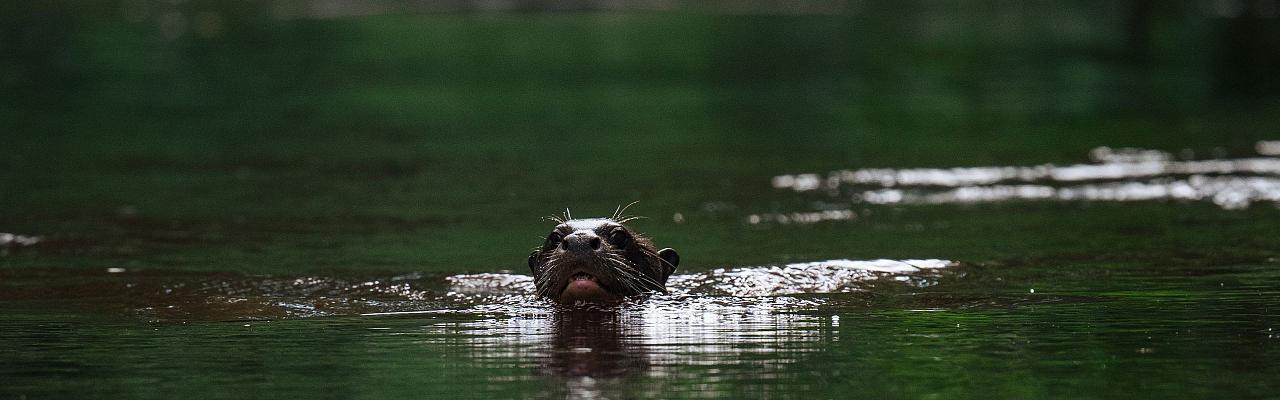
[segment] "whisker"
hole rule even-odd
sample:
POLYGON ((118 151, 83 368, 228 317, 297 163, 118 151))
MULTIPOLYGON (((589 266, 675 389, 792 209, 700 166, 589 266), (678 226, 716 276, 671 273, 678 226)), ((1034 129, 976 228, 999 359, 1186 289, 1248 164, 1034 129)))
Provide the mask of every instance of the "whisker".
POLYGON ((658 255, 656 251, 644 248, 640 248, 641 252, 651 258, 659 261, 666 266, 670 266, 673 270, 677 268, 677 266, 672 264, 665 259, 658 255))
POLYGON ((635 220, 640 219, 647 219, 647 217, 641 216, 627 216, 629 217, 624 217, 620 219, 615 218, 615 222, 622 224, 635 220))
POLYGON ((642 284, 648 289, 656 289, 665 292, 665 288, 662 284, 635 268, 635 266, 625 259, 615 255, 610 255, 609 261, 615 264, 614 271, 626 274, 630 281, 634 281, 638 284, 642 284))
POLYGON ((641 280, 637 275, 637 271, 625 259, 613 254, 607 254, 600 258, 612 266, 603 272, 609 275, 612 280, 618 282, 624 286, 629 290, 639 292, 641 288, 637 287, 637 282, 641 280))
POLYGON ((638 203, 638 200, 627 204, 628 205, 617 207, 614 214, 612 215, 610 219, 621 224, 641 217, 630 217, 625 215, 625 212, 632 206, 638 203))
POLYGON ((630 203, 625 206, 619 207, 615 212, 613 220, 618 220, 623 217, 625 212, 632 206, 638 203, 638 200, 630 203))
POLYGON ((542 217, 542 219, 548 221, 555 222, 558 224, 563 224, 565 221, 561 218, 554 215, 548 215, 550 216, 546 216, 542 217))

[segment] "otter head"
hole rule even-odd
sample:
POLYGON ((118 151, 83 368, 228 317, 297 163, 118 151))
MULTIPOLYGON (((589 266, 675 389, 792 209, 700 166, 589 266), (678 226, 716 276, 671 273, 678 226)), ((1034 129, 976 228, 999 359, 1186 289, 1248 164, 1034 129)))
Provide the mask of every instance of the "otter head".
POLYGON ((550 232, 541 246, 533 251, 528 260, 538 295, 565 304, 580 302, 607 303, 619 301, 626 297, 651 292, 667 293, 664 284, 679 264, 679 256, 675 250, 667 248, 658 251, 649 239, 622 224, 626 219, 599 218, 595 219, 572 219, 561 222, 550 232))

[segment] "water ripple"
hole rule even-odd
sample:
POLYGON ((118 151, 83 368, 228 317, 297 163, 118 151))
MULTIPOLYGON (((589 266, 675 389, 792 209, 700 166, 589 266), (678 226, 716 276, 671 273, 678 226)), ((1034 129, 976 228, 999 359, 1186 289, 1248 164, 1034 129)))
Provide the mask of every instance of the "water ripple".
MULTIPOLYGON (((914 278, 920 285, 928 281, 923 278, 931 271, 956 264, 952 261, 936 259, 912 260, 853 260, 842 259, 790 264, 779 266, 724 268, 704 272, 672 275, 667 286, 672 295, 692 294, 730 296, 771 296, 795 294, 844 292, 860 290, 870 280, 886 277, 914 278)), ((533 290, 532 278, 526 275, 484 273, 448 276, 452 292, 471 294, 531 294, 533 290)), ((902 282, 914 279, 897 279, 902 282)))
MULTIPOLYGON (((831 171, 824 176, 812 173, 774 176, 771 181, 773 188, 801 192, 822 191, 836 197, 844 197, 855 203, 878 204, 942 204, 1008 201, 1142 201, 1163 200, 1208 201, 1225 209, 1244 209, 1257 202, 1280 204, 1280 157, 1175 161, 1171 154, 1157 150, 1099 147, 1089 152, 1094 164, 944 168, 917 168, 899 169, 877 168, 831 171)), ((806 223, 830 219, 818 217, 781 219, 760 215, 748 216, 748 222, 806 223)), ((1280 155, 1280 142, 1263 141, 1254 146, 1260 154, 1266 156, 1280 155)))

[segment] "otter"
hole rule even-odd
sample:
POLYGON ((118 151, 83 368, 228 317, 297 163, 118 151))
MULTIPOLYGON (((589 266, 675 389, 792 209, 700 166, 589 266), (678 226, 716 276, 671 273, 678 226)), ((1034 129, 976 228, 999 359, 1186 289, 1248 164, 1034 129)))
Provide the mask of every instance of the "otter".
POLYGON ((557 224, 539 247, 534 249, 528 258, 528 264, 533 276, 537 295, 563 304, 588 303, 615 303, 629 297, 652 292, 667 293, 665 283, 679 264, 679 254, 672 248, 657 249, 650 239, 623 224, 635 218, 623 218, 618 211, 610 218, 572 219, 567 210, 564 219, 552 218, 557 224))

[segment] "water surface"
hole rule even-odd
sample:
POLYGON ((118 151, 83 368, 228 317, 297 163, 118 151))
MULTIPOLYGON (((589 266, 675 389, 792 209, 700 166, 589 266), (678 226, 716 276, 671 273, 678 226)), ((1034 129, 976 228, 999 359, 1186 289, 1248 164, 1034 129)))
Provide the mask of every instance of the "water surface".
POLYGON ((1275 398, 1279 381, 1280 234, 1276 179, 1280 116, 1275 12, 1263 2, 1082 2, 1062 3, 812 2, 793 7, 760 2, 738 6, 658 2, 651 6, 595 2, 496 11, 492 2, 333 7, 321 2, 125 1, 0 5, 0 248, 0 398, 36 398, 1275 398), (671 292, 609 308, 563 309, 529 296, 524 259, 552 226, 540 218, 570 208, 579 216, 604 215, 635 200, 633 227, 682 254, 671 292))

